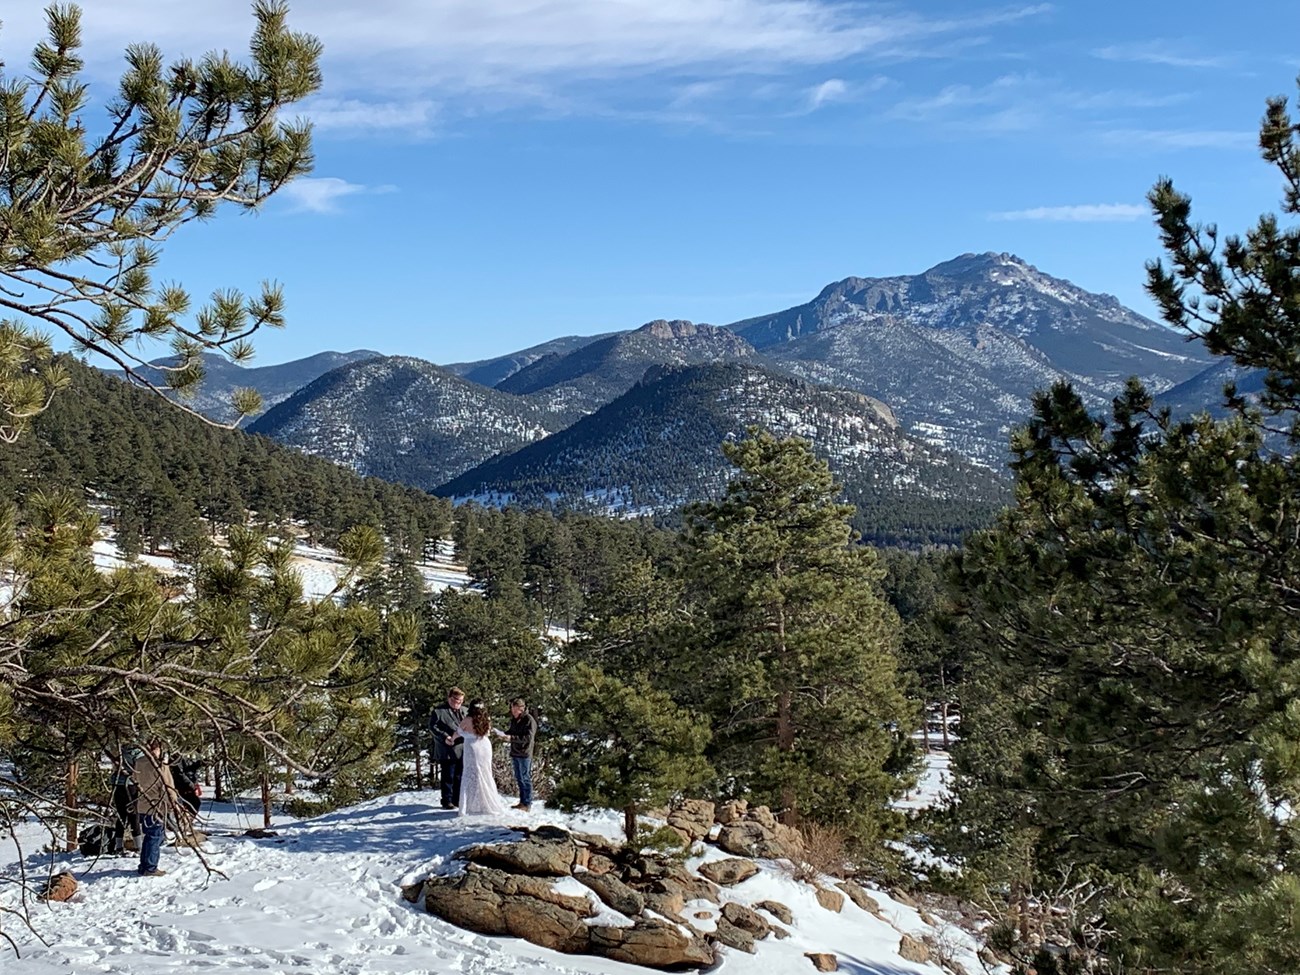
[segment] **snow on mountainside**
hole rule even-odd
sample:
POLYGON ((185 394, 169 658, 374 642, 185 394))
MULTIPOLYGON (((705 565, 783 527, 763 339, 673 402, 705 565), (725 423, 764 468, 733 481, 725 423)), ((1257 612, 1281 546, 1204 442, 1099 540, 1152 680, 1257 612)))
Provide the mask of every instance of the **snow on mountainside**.
MULTIPOLYGON (((193 399, 183 401, 193 409, 223 423, 235 420, 235 414, 230 405, 231 394, 237 388, 254 388, 262 395, 264 409, 268 409, 329 371, 351 363, 379 357, 379 353, 367 350, 357 350, 344 353, 328 351, 288 362, 258 367, 246 367, 233 362, 223 355, 204 353, 202 357, 205 376, 193 399)), ((177 361, 174 356, 155 360, 140 372, 149 380, 166 387, 166 373, 162 367, 174 365, 177 361)))
POLYGON ((556 411, 576 417, 592 412, 630 389, 651 366, 686 365, 752 359, 755 353, 750 344, 725 328, 682 321, 656 320, 631 331, 605 337, 566 354, 553 353, 539 359, 496 385, 499 390, 522 395, 530 394, 556 411))
POLYGON ((909 430, 990 466, 1002 465, 1009 428, 1027 418, 1032 391, 1061 379, 1073 382, 1091 405, 1102 408, 1133 374, 1158 393, 1190 378, 1210 363, 1202 346, 1125 308, 1112 296, 1094 294, 1044 273, 1011 254, 967 254, 917 275, 882 278, 849 278, 826 287, 812 302, 778 313, 737 322, 730 327, 780 367, 816 380, 866 392, 890 403, 909 430))
POLYGON ((718 495, 732 470, 719 449, 720 442, 742 436, 749 425, 759 425, 780 434, 804 436, 828 463, 862 513, 893 521, 906 537, 908 507, 956 509, 961 503, 992 506, 1002 499, 1004 486, 992 472, 977 468, 954 455, 941 453, 902 432, 888 407, 861 394, 815 387, 801 380, 738 363, 653 369, 628 393, 561 432, 507 456, 495 458, 440 487, 437 494, 492 503, 549 504, 565 508, 626 515, 669 513, 687 502, 718 495))
POLYGON ((548 410, 524 399, 483 387, 423 360, 407 357, 381 357, 334 370, 293 395, 253 423, 249 429, 366 474, 429 489, 495 455, 540 438, 562 426, 548 410))

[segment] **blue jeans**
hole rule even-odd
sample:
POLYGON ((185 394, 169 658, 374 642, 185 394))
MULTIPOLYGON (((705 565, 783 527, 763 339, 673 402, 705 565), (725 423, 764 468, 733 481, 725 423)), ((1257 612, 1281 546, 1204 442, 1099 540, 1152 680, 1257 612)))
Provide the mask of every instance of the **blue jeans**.
POLYGON ((519 787, 520 803, 526 806, 532 803, 532 758, 512 757, 513 773, 519 787))
POLYGON ((146 814, 139 817, 140 824, 143 835, 140 852, 140 860, 138 872, 142 874, 150 873, 158 868, 160 853, 164 838, 164 825, 163 820, 155 816, 146 814))

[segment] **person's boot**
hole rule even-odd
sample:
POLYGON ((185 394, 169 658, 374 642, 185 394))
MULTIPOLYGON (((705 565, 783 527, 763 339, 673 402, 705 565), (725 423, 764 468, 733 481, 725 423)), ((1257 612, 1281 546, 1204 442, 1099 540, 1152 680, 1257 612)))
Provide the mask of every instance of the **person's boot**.
POLYGON ((143 833, 134 833, 129 839, 124 842, 125 849, 131 852, 137 852, 141 849, 143 833))

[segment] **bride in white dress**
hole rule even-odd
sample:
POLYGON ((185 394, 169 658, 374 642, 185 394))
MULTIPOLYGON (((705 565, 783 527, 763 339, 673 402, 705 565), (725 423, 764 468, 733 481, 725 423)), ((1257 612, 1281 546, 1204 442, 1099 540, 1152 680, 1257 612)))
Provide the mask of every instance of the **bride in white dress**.
POLYGON ((493 728, 485 706, 480 700, 471 703, 467 717, 461 722, 460 729, 464 743, 459 815, 504 814, 507 810, 497 791, 492 770, 493 756, 491 735, 506 737, 504 733, 493 728))

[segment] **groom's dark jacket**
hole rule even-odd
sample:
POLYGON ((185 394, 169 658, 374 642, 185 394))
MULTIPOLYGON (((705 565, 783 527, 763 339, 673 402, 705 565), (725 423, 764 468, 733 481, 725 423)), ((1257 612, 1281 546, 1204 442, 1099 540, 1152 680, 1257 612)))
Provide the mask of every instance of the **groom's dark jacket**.
POLYGON ((429 723, 433 738, 433 760, 437 762, 463 760, 463 739, 457 740, 453 746, 448 746, 445 741, 446 737, 460 735, 460 724, 465 715, 465 708, 452 709, 445 701, 431 713, 429 723))

